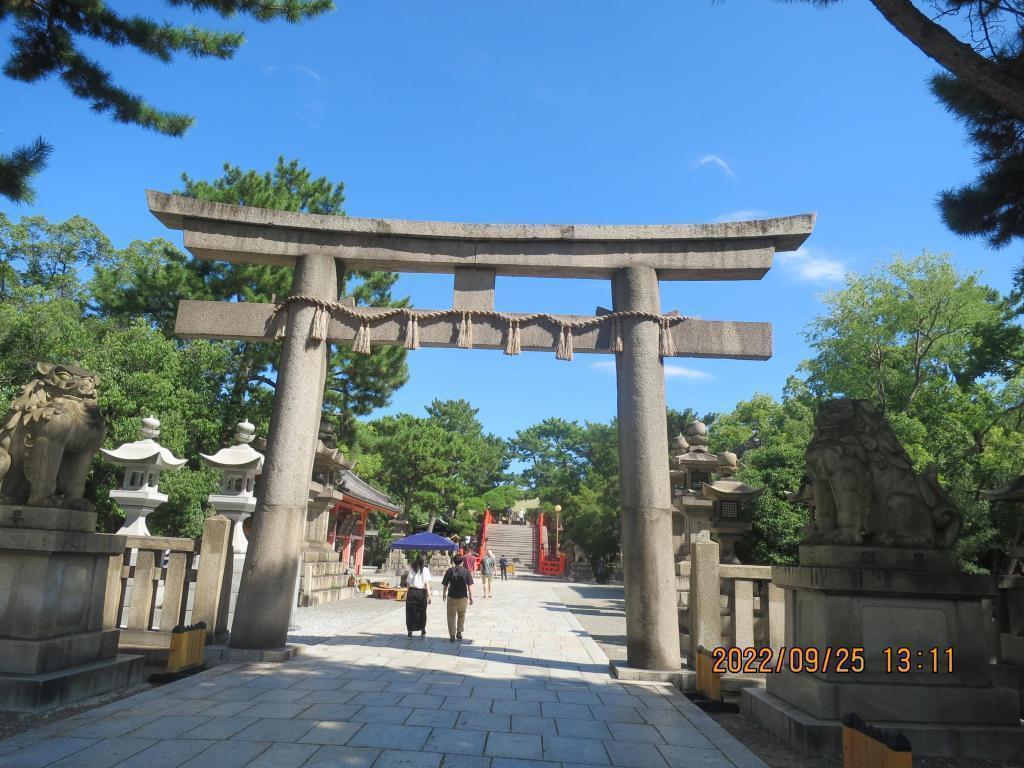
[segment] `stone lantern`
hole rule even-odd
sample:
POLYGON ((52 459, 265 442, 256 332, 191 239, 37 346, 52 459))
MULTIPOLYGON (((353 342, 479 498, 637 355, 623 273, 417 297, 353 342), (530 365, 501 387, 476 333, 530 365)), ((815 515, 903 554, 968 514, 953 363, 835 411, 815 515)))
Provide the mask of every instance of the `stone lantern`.
POLYGON ((125 468, 121 489, 110 490, 109 494, 125 511, 125 522, 117 533, 138 536, 151 536, 146 524, 146 517, 167 500, 168 496, 160 492, 158 487, 161 471, 178 470, 186 464, 186 460, 177 458, 167 449, 156 442, 160 432, 160 421, 151 415, 141 420, 140 439, 111 450, 101 448, 100 452, 107 461, 125 468))
POLYGON ((672 439, 672 448, 680 452, 672 456, 670 473, 673 487, 673 505, 681 514, 673 515, 673 536, 678 558, 689 558, 692 541, 703 530, 709 531, 712 538, 720 544, 722 563, 739 563, 734 551, 735 542, 750 528, 749 506, 763 491, 732 478, 741 465, 736 453, 726 452, 715 454, 708 451, 707 428, 702 422, 694 421, 686 427, 685 434, 672 439))
POLYGON ((255 439, 255 426, 247 421, 237 424, 235 436, 236 444, 222 449, 213 455, 199 454, 205 465, 218 469, 222 476, 220 490, 208 496, 208 500, 218 512, 231 520, 233 525, 232 545, 235 555, 247 552, 247 540, 243 531, 243 522, 254 512, 257 501, 253 494, 256 476, 262 471, 264 456, 249 445, 255 439))

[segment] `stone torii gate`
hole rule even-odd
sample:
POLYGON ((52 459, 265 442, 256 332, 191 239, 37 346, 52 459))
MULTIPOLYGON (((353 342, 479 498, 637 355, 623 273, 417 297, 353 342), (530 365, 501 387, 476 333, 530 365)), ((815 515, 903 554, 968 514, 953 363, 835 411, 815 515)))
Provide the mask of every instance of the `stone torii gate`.
POLYGON ((356 351, 368 352, 372 344, 500 349, 511 355, 524 351, 554 351, 560 359, 572 359, 574 352, 616 354, 621 521, 629 666, 645 670, 679 670, 680 660, 672 539, 663 356, 764 360, 771 356, 770 323, 710 321, 660 313, 659 280, 736 280, 761 278, 771 266, 774 252, 797 250, 813 229, 814 215, 722 224, 634 226, 493 225, 365 219, 294 213, 208 202, 149 191, 149 208, 168 228, 184 230, 184 246, 198 258, 293 267, 292 295, 278 304, 181 301, 174 333, 180 337, 261 341, 283 340, 261 492, 238 595, 230 646, 243 649, 277 649, 285 645, 325 382, 328 343, 352 345, 356 351), (494 312, 495 276, 611 279, 613 312, 599 309, 595 316, 506 313, 494 312), (454 274, 452 309, 363 308, 338 303, 338 276, 345 269, 454 274))

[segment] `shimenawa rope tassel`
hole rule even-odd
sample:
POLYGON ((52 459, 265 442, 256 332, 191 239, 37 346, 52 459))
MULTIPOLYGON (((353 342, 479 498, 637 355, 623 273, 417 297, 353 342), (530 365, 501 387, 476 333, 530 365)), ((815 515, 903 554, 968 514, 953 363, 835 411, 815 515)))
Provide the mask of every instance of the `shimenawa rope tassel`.
POLYGON ((559 340, 556 346, 556 359, 565 360, 573 360, 573 346, 572 327, 568 325, 562 325, 560 331, 559 340))
POLYGON ((420 345, 418 319, 415 313, 409 312, 405 332, 405 338, 404 345, 405 349, 412 350, 419 349, 420 345))
POLYGON ((506 342, 506 346, 504 352, 507 355, 519 355, 521 352, 521 336, 520 321, 515 319, 509 318, 506 342))
POLYGON ((371 338, 369 326, 369 321, 366 319, 362 319, 354 340, 352 346, 353 351, 360 354, 371 354, 371 338))
POLYGON ((461 318, 458 330, 457 346, 460 348, 469 349, 473 347, 473 336, 472 313, 464 310, 461 314, 461 318))
POLYGON ((309 337, 311 341, 321 342, 326 340, 328 331, 330 316, 329 310, 323 306, 316 306, 310 329, 309 337))
POLYGON ((665 357, 669 357, 675 355, 675 348, 671 330, 672 319, 667 317, 663 317, 660 322, 661 327, 660 332, 660 356, 665 357))
POLYGON ((619 353, 623 351, 623 343, 621 321, 617 316, 612 322, 611 340, 609 348, 609 351, 615 353, 619 353))

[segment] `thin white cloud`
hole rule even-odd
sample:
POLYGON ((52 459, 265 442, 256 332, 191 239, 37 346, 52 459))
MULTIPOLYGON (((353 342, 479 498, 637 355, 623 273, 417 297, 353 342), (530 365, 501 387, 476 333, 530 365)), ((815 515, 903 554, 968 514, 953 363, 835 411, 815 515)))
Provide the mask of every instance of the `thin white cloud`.
POLYGON ((778 260, 780 265, 800 280, 808 282, 823 283, 833 283, 842 281, 846 272, 846 267, 842 262, 828 257, 818 251, 801 246, 797 251, 778 254, 778 260))
POLYGON ((681 378, 691 380, 707 380, 713 377, 705 372, 672 363, 668 363, 663 366, 666 378, 681 378))
POLYGON ((711 154, 707 154, 702 156, 696 161, 698 166, 712 165, 716 166, 722 170, 727 176, 734 177, 735 173, 726 161, 717 155, 711 154))
POLYGON ((305 66, 296 64, 297 65, 293 65, 294 69, 302 73, 307 75, 318 83, 323 82, 323 79, 319 73, 313 69, 305 66))
MULTIPOLYGON (((713 377, 708 373, 673 363, 667 363, 663 366, 666 378, 679 378, 691 380, 708 380, 713 377)), ((592 369, 614 371, 615 369, 615 360, 601 360, 589 364, 592 369)))
POLYGON ((767 218, 767 212, 757 209, 743 209, 721 215, 712 220, 715 223, 721 223, 743 221, 762 219, 767 218))

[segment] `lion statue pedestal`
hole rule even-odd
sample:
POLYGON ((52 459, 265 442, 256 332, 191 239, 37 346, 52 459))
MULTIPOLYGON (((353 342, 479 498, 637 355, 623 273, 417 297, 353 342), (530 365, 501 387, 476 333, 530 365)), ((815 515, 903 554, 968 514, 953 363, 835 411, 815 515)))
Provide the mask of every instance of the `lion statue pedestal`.
POLYGON ((0 432, 0 581, 0 710, 36 710, 65 704, 142 680, 143 657, 117 655, 119 630, 103 626, 110 567, 118 567, 125 548, 125 536, 94 533, 96 517, 82 497, 91 454, 102 444, 104 432, 95 393, 96 375, 77 367, 39 364, 35 378, 14 402, 0 432))
POLYGON ((917 755, 958 756, 1004 760, 1024 755, 1024 729, 1020 728, 1018 691, 994 686, 990 662, 991 601, 997 594, 992 577, 961 574, 951 548, 959 533, 961 516, 932 473, 918 474, 887 423, 869 403, 835 399, 822 404, 807 455, 807 483, 797 496, 815 509, 814 526, 800 549, 799 566, 772 567, 772 584, 785 590, 785 661, 780 671, 768 674, 766 689, 745 689, 742 701, 743 712, 805 755, 842 751, 840 719, 851 711, 873 725, 905 734, 917 755))

